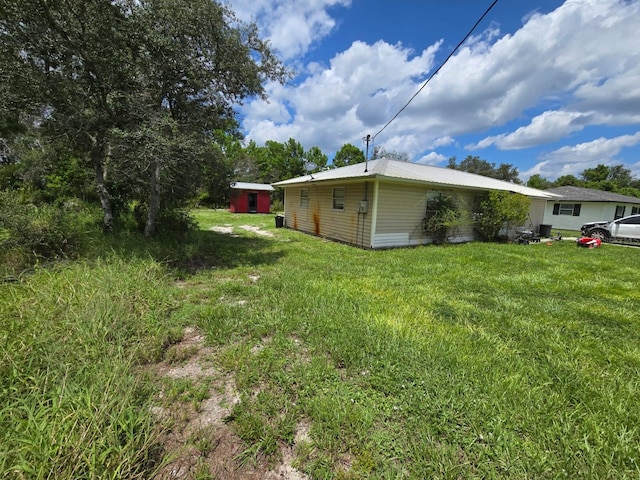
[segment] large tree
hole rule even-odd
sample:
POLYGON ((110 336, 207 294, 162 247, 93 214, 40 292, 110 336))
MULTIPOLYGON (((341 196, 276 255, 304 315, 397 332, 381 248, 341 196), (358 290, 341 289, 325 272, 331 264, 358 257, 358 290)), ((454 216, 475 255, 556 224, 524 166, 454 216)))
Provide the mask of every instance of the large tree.
MULTIPOLYGON (((271 183, 302 175, 305 173, 305 166, 306 154, 302 145, 294 139, 290 138, 287 142, 283 143, 271 140, 266 141, 263 147, 258 146, 255 142, 249 142, 245 150, 246 157, 254 160, 257 167, 257 178, 247 179, 253 181, 260 181, 266 183, 271 183)), ((247 164, 246 158, 242 163, 247 164)))
POLYGON ((525 185, 529 187, 538 189, 545 190, 551 187, 551 182, 546 179, 539 174, 533 174, 529 179, 525 185))
POLYGON ((362 150, 351 144, 347 143, 342 146, 337 152, 333 160, 332 165, 336 168, 354 164, 361 163, 365 161, 365 156, 362 150))
POLYGON ((0 100, 0 110, 42 112, 42 124, 49 124, 49 134, 64 137, 74 150, 90 159, 104 215, 104 228, 111 228, 113 220, 111 187, 115 184, 130 186, 125 189, 146 205, 148 213, 146 232, 151 235, 155 231, 161 199, 177 189, 175 184, 185 177, 173 173, 182 170, 198 177, 191 155, 203 150, 193 149, 195 143, 203 147, 211 138, 212 131, 233 125, 233 106, 249 96, 264 96, 263 83, 267 80, 283 81, 288 73, 273 54, 268 43, 260 39, 255 23, 241 23, 229 8, 213 0, 176 1, 171 0, 69 1, 33 0, 0 0, 0 29, 1 57, 0 78, 10 82, 8 98, 0 100), (20 87, 25 79, 10 75, 14 67, 26 77, 25 88, 20 87), (150 143, 147 149, 133 148, 140 138, 150 143))
POLYGON ((584 187, 583 182, 573 175, 564 175, 559 177, 553 182, 553 186, 559 187, 562 186, 569 186, 584 187))

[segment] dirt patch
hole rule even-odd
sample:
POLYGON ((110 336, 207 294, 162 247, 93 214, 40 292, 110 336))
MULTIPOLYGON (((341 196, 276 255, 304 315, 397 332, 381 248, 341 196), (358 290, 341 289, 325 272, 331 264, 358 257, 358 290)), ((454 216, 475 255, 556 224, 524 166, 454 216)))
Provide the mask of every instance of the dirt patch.
MULTIPOLYGON (((242 225, 237 228, 254 233, 258 235, 269 237, 273 237, 274 235, 273 233, 262 229, 260 227, 249 225, 242 225)), ((220 233, 233 236, 239 236, 234 233, 234 227, 230 225, 225 225, 223 226, 213 226, 210 230, 220 233)))
POLYGON ((227 234, 233 234, 234 232, 233 226, 226 225, 224 226, 215 226, 210 229, 218 233, 227 234))
POLYGON ((245 229, 243 230, 248 231, 264 236, 272 237, 274 236, 272 232, 267 231, 263 230, 258 227, 249 225, 243 225, 238 228, 245 229))
POLYGON ((298 471, 292 466, 295 456, 295 444, 308 441, 309 424, 299 424, 294 446, 282 446, 281 461, 275 466, 263 458, 257 458, 255 462, 242 463, 240 459, 247 446, 226 423, 233 407, 240 399, 233 378, 215 367, 213 360, 214 349, 206 346, 203 335, 194 328, 186 328, 181 341, 168 350, 163 361, 150 368, 165 385, 151 411, 166 428, 161 440, 164 451, 165 463, 153 479, 158 480, 179 480, 204 477, 234 480, 307 480, 307 476, 298 471), (205 399, 197 402, 170 398, 169 390, 172 380, 179 381, 189 380, 192 385, 208 385, 208 391, 205 399))

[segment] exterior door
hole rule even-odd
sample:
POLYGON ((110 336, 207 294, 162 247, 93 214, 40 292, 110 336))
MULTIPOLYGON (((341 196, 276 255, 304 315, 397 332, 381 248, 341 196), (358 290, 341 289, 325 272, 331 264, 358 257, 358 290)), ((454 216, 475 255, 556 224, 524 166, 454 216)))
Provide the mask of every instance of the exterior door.
POLYGON ((248 200, 248 211, 251 213, 255 213, 257 212, 257 208, 258 198, 257 193, 253 192, 251 192, 247 195, 249 195, 248 200))

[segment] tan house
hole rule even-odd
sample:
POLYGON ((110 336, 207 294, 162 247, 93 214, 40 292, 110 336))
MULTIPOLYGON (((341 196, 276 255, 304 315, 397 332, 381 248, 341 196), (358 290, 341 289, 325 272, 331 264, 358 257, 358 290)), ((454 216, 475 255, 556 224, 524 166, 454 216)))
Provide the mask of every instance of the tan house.
POLYGON ((449 233, 448 242, 463 242, 477 239, 472 218, 479 198, 488 191, 499 190, 522 193, 531 199, 530 226, 537 230, 543 221, 546 200, 556 198, 553 194, 524 186, 452 169, 429 166, 383 158, 367 162, 325 171, 274 183, 275 187, 283 188, 285 192, 285 214, 284 225, 289 228, 366 248, 383 248, 409 246, 432 243, 433 239, 423 226, 430 198, 444 194, 454 197, 468 214, 469 222, 449 233))

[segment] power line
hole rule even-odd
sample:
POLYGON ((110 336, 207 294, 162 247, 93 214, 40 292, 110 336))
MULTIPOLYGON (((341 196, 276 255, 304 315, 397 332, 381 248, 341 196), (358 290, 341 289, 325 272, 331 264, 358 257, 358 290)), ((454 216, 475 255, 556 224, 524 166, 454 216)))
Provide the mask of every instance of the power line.
POLYGON ((416 92, 398 112, 371 138, 375 142, 375 138, 391 124, 407 107, 414 99, 426 86, 431 80, 442 68, 455 53, 459 48, 471 35, 476 28, 496 4, 499 0, 494 0, 484 13, 476 22, 466 35, 450 53, 447 57, 433 73, 428 78, 416 92))

